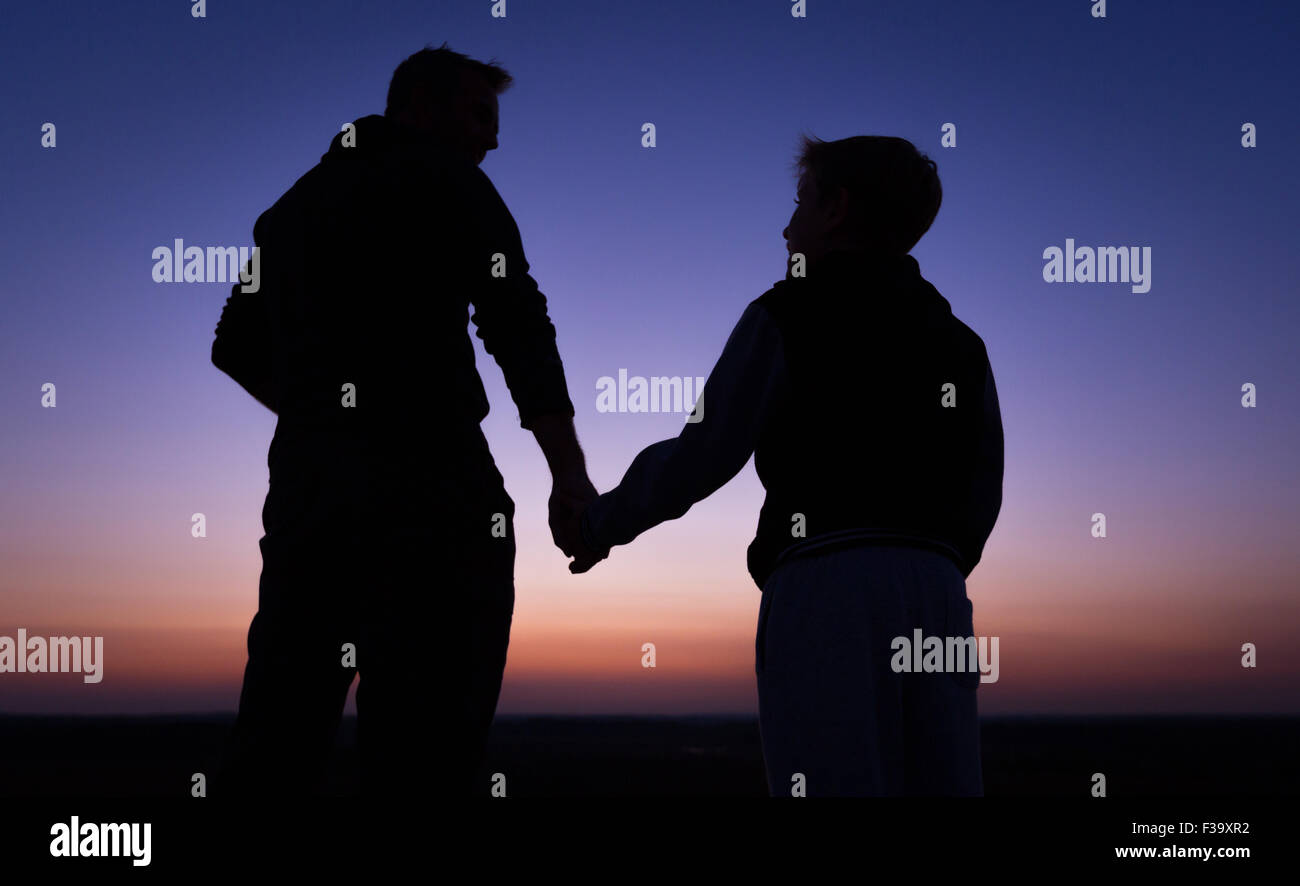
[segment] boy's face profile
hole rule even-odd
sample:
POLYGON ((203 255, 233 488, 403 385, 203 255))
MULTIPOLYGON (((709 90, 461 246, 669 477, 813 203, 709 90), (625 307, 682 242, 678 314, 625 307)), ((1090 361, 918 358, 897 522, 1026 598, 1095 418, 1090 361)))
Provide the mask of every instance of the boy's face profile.
POLYGON ((807 227, 805 205, 809 202, 808 198, 809 184, 807 174, 799 178, 795 200, 796 205, 788 223, 782 233, 786 241, 788 255, 792 255, 797 252, 804 252, 803 246, 807 243, 807 227))
POLYGON ((827 200, 819 193, 814 177, 805 172, 799 179, 796 200, 796 208, 783 232, 789 254, 802 253, 808 263, 813 261, 830 251, 833 235, 843 222, 847 205, 847 193, 841 189, 834 199, 827 200))

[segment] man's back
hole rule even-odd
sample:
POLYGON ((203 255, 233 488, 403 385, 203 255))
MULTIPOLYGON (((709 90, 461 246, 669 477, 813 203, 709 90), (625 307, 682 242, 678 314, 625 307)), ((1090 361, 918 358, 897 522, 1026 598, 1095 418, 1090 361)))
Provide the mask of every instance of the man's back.
POLYGON ((273 371, 283 419, 293 424, 340 426, 379 432, 426 416, 435 409, 444 421, 478 422, 487 409, 467 332, 469 290, 462 278, 469 272, 467 243, 454 241, 469 225, 464 216, 471 208, 457 182, 482 172, 447 155, 429 156, 432 146, 422 145, 375 117, 359 120, 356 147, 344 148, 338 136, 324 158, 259 219, 255 232, 262 254, 274 354, 273 371), (344 384, 356 385, 355 408, 341 408, 344 384))
MULTIPOLYGON (((234 294, 228 307, 246 330, 263 325, 269 344, 269 386, 281 419, 275 455, 285 456, 305 430, 345 431, 365 441, 377 459, 419 460, 475 428, 489 409, 467 330, 471 300, 477 308, 474 318, 487 349, 500 362, 522 415, 571 411, 545 300, 528 273, 515 222, 486 176, 477 167, 381 116, 356 120, 355 147, 345 147, 341 132, 323 158, 258 219, 254 232, 262 263, 259 292, 234 294), (493 255, 500 253, 505 276, 492 276, 493 255)), ((214 351, 240 351, 240 334, 235 341, 215 344, 214 351)))

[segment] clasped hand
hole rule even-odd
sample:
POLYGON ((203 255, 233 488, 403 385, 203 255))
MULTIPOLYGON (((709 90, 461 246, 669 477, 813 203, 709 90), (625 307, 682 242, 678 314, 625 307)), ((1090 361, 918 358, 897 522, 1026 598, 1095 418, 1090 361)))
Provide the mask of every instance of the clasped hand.
POLYGON ((570 572, 574 574, 584 573, 607 556, 608 552, 601 553, 592 551, 584 541, 580 528, 580 519, 586 508, 598 497, 598 493, 584 470, 554 476, 552 491, 548 504, 549 524, 555 545, 567 556, 574 558, 569 565, 570 572))

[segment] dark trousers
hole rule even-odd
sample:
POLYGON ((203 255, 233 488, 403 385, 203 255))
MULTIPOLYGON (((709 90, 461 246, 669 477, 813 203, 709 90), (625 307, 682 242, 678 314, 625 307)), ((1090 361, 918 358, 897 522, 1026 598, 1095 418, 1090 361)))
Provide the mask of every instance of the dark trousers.
POLYGON ((983 795, 976 694, 979 673, 902 673, 893 671, 893 637, 913 638, 916 627, 926 636, 972 637, 972 609, 960 570, 942 554, 913 548, 864 546, 795 559, 780 565, 763 588, 756 644, 761 736, 770 794, 789 797, 799 783, 807 796, 983 795))
POLYGON ((357 678, 358 741, 365 792, 375 794, 488 794, 489 782, 479 772, 502 681, 514 601, 514 508, 480 433, 469 434, 435 453, 427 446, 418 458, 402 458, 351 435, 324 431, 290 432, 281 426, 272 447, 270 488, 264 509, 259 606, 248 634, 248 655, 238 715, 214 794, 305 796, 319 791, 352 679, 357 678))

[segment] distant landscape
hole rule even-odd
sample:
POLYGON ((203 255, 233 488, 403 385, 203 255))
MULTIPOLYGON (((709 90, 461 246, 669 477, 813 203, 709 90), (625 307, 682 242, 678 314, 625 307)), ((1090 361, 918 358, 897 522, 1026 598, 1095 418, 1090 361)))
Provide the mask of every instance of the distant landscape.
MULTIPOLYGON (((1293 795, 1300 789, 1300 717, 1173 717, 986 718, 981 728, 986 796, 1087 796, 1092 772, 1105 772, 1111 797, 1243 797, 1293 795)), ((765 797, 766 792, 757 719, 741 717, 570 717, 502 716, 496 720, 484 774, 485 795, 490 772, 504 772, 511 797, 765 797)), ((65 717, 0 715, 0 796, 53 797, 187 797, 193 772, 215 772, 234 714, 155 717, 65 717)), ((349 795, 358 788, 354 716, 344 719, 325 789, 330 795, 349 795)))

